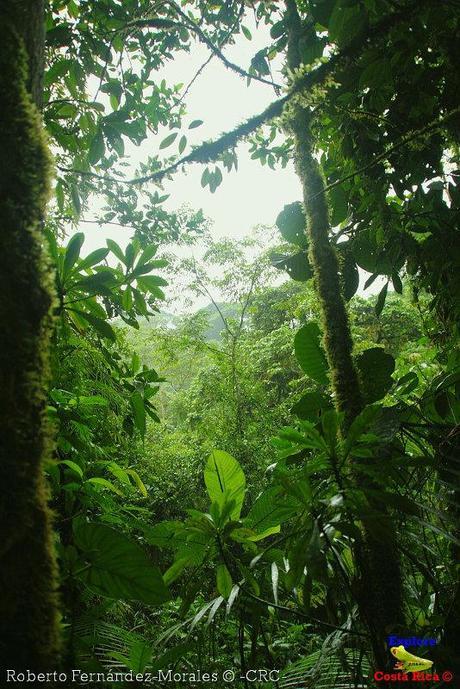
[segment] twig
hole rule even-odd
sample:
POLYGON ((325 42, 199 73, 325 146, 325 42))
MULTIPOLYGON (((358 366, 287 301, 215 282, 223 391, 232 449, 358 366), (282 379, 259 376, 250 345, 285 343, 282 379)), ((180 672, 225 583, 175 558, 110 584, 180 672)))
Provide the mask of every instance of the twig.
MULTIPOLYGON (((175 172, 182 166, 192 163, 208 163, 217 160, 220 155, 227 150, 236 146, 238 142, 246 137, 267 122, 281 115, 286 104, 296 95, 323 83, 343 61, 359 57, 372 38, 383 36, 385 31, 390 29, 397 21, 403 19, 429 0, 419 0, 400 12, 395 12, 376 23, 369 33, 359 42, 353 41, 346 48, 332 56, 329 60, 296 81, 291 89, 287 94, 271 103, 265 110, 250 118, 237 127, 225 133, 214 141, 202 143, 185 156, 163 169, 150 174, 129 179, 119 179, 106 175, 102 175, 88 171, 58 167, 64 171, 109 182, 134 185, 139 185, 149 182, 160 182, 167 176, 175 172)), ((342 182, 337 180, 334 186, 342 182)))
POLYGON ((360 168, 331 183, 324 186, 322 190, 311 196, 310 199, 313 199, 322 194, 342 184, 346 181, 369 170, 381 161, 387 159, 390 155, 403 146, 435 129, 439 127, 456 114, 460 113, 460 107, 457 107, 447 113, 443 116, 432 121, 421 129, 409 133, 403 136, 396 142, 387 148, 381 153, 373 158, 373 160, 360 168))
POLYGON ((242 590, 251 598, 265 605, 281 611, 295 615, 302 619, 305 619, 313 623, 335 630, 366 638, 368 638, 368 634, 350 629, 343 628, 313 617, 296 609, 283 606, 257 596, 242 586, 242 590))

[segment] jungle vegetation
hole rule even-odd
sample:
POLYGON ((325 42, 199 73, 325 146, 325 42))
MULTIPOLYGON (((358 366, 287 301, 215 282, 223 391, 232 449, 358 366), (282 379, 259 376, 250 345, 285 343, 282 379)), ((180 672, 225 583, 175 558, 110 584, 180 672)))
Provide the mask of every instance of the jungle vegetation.
MULTIPOLYGON (((437 645, 417 651, 433 660, 440 679, 429 686, 458 686, 441 679, 444 669, 460 679, 460 360, 458 344, 460 307, 460 88, 459 0, 215 0, 11 0, 1 3, 0 86, 0 318, 0 504, 1 508, 0 667, 14 669, 156 672, 160 669, 183 673, 235 671, 234 687, 396 687, 392 680, 374 681, 375 670, 393 671, 387 636, 434 638, 437 645), (249 145, 254 164, 282 171, 293 160, 303 196, 280 209, 272 227, 261 226, 243 240, 216 238, 201 208, 171 207, 161 183, 199 165, 202 185, 211 195, 237 171, 239 144, 249 145), (195 84, 176 84, 157 77, 164 66, 193 51, 199 42, 210 54, 195 78, 206 78, 207 63, 218 60, 249 88, 261 83, 273 97, 270 104, 215 138, 190 146, 189 137, 209 116, 204 102, 201 121, 187 115, 187 94, 195 84), (229 60, 226 49, 264 29, 269 39, 246 65, 229 60), (123 226, 128 240, 122 247, 110 237, 88 252, 84 233, 123 226), (251 667, 279 670, 278 682, 240 680, 251 667), (207 306, 171 312, 173 294, 186 294, 207 306), (128 157, 134 145, 142 152, 142 163, 132 172, 128 157)), ((193 686, 178 677, 170 686, 193 686)))

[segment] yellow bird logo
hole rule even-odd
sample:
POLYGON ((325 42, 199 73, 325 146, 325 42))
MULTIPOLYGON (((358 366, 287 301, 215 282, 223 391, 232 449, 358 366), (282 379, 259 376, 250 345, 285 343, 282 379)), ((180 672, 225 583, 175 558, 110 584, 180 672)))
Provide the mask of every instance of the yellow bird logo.
POLYGON ((432 667, 433 661, 424 658, 418 657, 408 652, 403 645, 390 648, 392 655, 399 661, 394 668, 406 672, 416 672, 428 670, 432 667))

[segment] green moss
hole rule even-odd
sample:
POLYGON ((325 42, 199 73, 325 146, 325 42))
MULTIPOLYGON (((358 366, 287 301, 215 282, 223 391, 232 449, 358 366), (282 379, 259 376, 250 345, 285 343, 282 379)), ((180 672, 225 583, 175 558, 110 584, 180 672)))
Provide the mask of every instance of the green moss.
MULTIPOLYGON (((324 344, 331 374, 331 381, 337 410, 344 413, 343 432, 345 433, 364 405, 357 373, 352 357, 353 347, 348 314, 341 287, 337 255, 329 239, 330 231, 329 212, 322 174, 313 152, 310 128, 310 114, 299 102, 291 106, 288 123, 295 139, 295 167, 302 184, 304 208, 306 214, 310 261, 313 267, 315 286, 320 302, 323 322, 324 344)), ((396 540, 385 505, 369 498, 369 514, 379 514, 379 523, 387 527, 379 540, 375 536, 375 523, 361 515, 362 531, 362 540, 355 544, 354 553, 358 571, 358 577, 354 589, 361 616, 369 630, 375 662, 386 663, 385 638, 387 634, 404 627, 402 584, 398 550, 396 540)), ((289 27, 288 64, 291 70, 295 70, 301 63, 297 48, 303 30, 294 0, 287 0, 287 23, 289 27)), ((358 488, 365 492, 369 486, 352 464, 351 470, 358 488)))
POLYGON ((296 142, 296 169, 302 183, 309 238, 309 258, 314 270, 316 288, 321 304, 325 348, 331 373, 331 381, 335 393, 337 409, 345 414, 345 430, 362 409, 363 405, 357 374, 352 357, 353 345, 350 330, 349 321, 340 283, 338 260, 334 249, 329 240, 329 214, 322 176, 311 149, 308 113, 301 111, 295 114, 291 123, 296 142))
POLYGON ((59 647, 57 577, 50 517, 43 475, 43 461, 51 455, 50 434, 46 419, 46 389, 48 377, 48 356, 51 321, 50 311, 53 301, 51 270, 45 255, 41 231, 46 203, 50 192, 51 160, 40 117, 26 89, 27 78, 26 55, 20 40, 9 26, 4 26, 0 51, 0 149, 2 153, 0 215, 0 434, 2 438, 0 453, 0 527, 1 531, 0 592, 0 665, 6 668, 56 668, 59 647))
MULTIPOLYGON (((310 250, 309 258, 314 270, 315 285, 320 302, 323 320, 324 344, 330 369, 337 410, 344 413, 344 434, 363 407, 363 401, 358 378, 352 356, 353 346, 348 315, 340 283, 338 260, 334 249, 329 240, 329 214, 322 176, 311 148, 308 113, 300 111, 294 114, 291 124, 296 143, 296 168, 302 183, 310 250)), ((376 504, 375 499, 369 506, 370 512, 379 513, 379 521, 387 526, 385 538, 376 539, 373 535, 375 525, 362 517, 363 542, 354 549, 359 572, 356 593, 361 615, 369 630, 376 662, 385 664, 387 652, 385 638, 387 634, 397 631, 404 631, 404 620, 401 572, 396 541, 385 505, 376 504)), ((355 478, 357 486, 365 492, 368 486, 356 471, 355 478)))

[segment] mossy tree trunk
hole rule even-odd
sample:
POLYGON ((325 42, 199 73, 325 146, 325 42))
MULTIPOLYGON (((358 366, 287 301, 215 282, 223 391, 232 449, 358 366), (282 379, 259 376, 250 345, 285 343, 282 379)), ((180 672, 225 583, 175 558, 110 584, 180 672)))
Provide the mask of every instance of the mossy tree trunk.
POLYGON ((48 353, 51 327, 52 285, 51 269, 46 260, 42 234, 43 219, 50 187, 50 157, 39 112, 43 65, 44 28, 42 0, 4 3, 0 11, 2 23, 2 40, 0 44, 0 150, 2 158, 0 172, 0 514, 0 665, 2 669, 44 669, 57 667, 59 650, 58 611, 56 584, 56 569, 51 522, 43 473, 43 463, 51 454, 50 432, 46 420, 46 390, 48 379, 48 353))
MULTIPOLYGON (((330 228, 328 202, 324 190, 324 181, 319 165, 314 156, 310 125, 310 115, 307 109, 298 104, 291 106, 288 120, 295 142, 295 166, 302 185, 309 243, 309 256, 314 272, 315 287, 321 304, 324 335, 324 344, 331 374, 331 382, 334 392, 336 409, 344 415, 343 432, 346 433, 352 422, 364 407, 359 381, 352 355, 353 346, 348 315, 341 288, 338 262, 335 250, 330 241, 330 228)), ((401 575, 397 545, 385 506, 368 498, 370 511, 375 510, 379 512, 379 521, 387 526, 385 539, 377 538, 371 522, 362 514, 363 535, 361 542, 355 544, 354 554, 360 578, 354 588, 361 617, 369 631, 375 661, 381 669, 387 665, 389 657, 385 637, 392 631, 404 629, 404 614, 401 575)), ((289 29, 288 54, 288 66, 292 71, 301 64, 298 47, 302 32, 302 24, 297 9, 295 0, 286 0, 286 22, 289 29)), ((366 492, 366 486, 355 471, 356 486, 366 492)))

